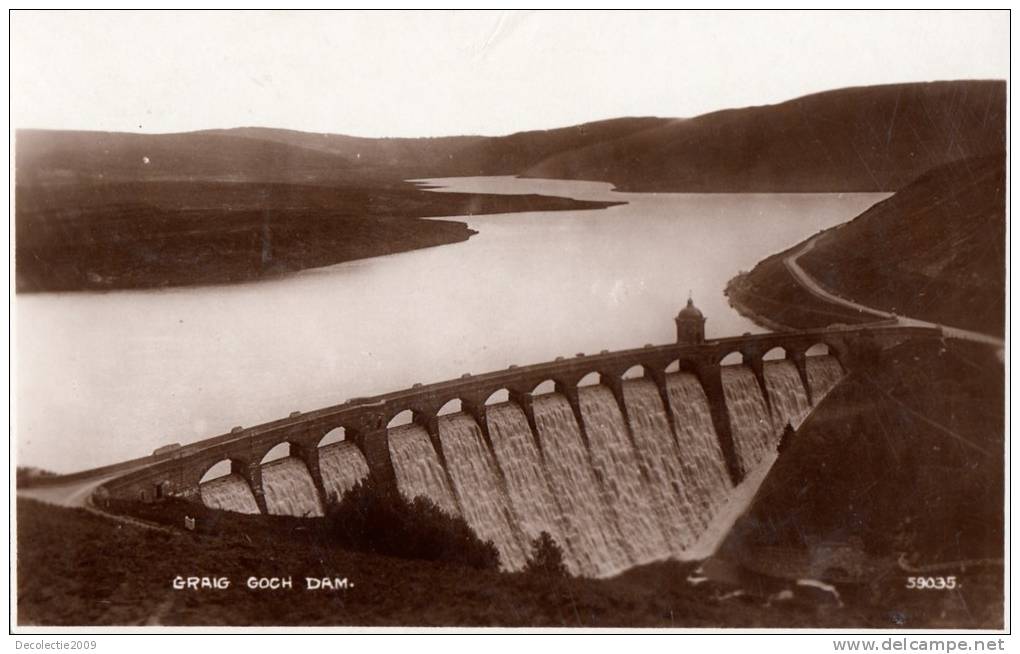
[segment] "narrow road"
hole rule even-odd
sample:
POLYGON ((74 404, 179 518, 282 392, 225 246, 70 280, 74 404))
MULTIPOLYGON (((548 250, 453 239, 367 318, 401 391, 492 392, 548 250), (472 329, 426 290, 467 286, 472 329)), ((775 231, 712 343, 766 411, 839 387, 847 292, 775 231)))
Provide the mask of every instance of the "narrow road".
POLYGON ((127 473, 122 471, 114 474, 71 482, 67 484, 21 488, 17 489, 17 495, 53 505, 75 508, 86 507, 90 505, 89 500, 93 492, 102 484, 109 480, 127 473))
POLYGON ((154 523, 124 515, 109 513, 98 508, 91 502, 91 496, 100 485, 110 480, 128 473, 139 468, 129 468, 110 474, 78 480, 64 484, 23 488, 17 490, 17 496, 59 506, 73 508, 82 508, 93 514, 124 524, 128 524, 149 529, 153 529, 169 533, 173 531, 164 526, 154 523))
POLYGON ((811 293, 822 300, 868 313, 883 318, 896 320, 898 325, 916 327, 940 328, 946 337, 987 344, 997 348, 1001 351, 1004 346, 1004 340, 986 334, 902 316, 863 305, 840 297, 830 292, 817 283, 798 263, 799 258, 811 250, 820 236, 820 234, 812 238, 799 250, 784 258, 784 264, 797 281, 811 293))

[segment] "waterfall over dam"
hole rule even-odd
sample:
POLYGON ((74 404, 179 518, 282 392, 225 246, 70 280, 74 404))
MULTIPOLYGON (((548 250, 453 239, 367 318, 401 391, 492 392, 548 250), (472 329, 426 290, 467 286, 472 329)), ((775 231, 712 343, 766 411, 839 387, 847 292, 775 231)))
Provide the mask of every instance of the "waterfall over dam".
MULTIPOLYGON (((532 541, 545 530, 560 544, 569 572, 592 577, 610 576, 636 565, 685 555, 728 500, 733 489, 724 447, 716 431, 712 407, 700 379, 692 372, 672 372, 659 385, 647 378, 625 379, 615 387, 599 384, 570 389, 576 396, 568 397, 563 389, 533 396, 530 414, 513 400, 439 416, 434 430, 415 423, 388 428, 386 441, 398 490, 408 498, 425 496, 450 515, 461 516, 480 538, 494 542, 505 570, 520 570, 526 563, 532 541)), ((808 356, 803 373, 789 360, 765 361, 758 371, 747 365, 722 365, 720 373, 725 414, 731 428, 734 453, 743 470, 753 470, 777 445, 787 424, 797 425, 839 380, 844 371, 834 356, 808 356)), ((341 442, 319 447, 318 464, 324 494, 321 498, 303 460, 293 456, 262 464, 261 475, 267 513, 317 517, 370 471, 364 455, 353 443, 341 442)), ((247 513, 260 512, 246 478, 235 473, 201 484, 201 500, 209 507, 247 513)))

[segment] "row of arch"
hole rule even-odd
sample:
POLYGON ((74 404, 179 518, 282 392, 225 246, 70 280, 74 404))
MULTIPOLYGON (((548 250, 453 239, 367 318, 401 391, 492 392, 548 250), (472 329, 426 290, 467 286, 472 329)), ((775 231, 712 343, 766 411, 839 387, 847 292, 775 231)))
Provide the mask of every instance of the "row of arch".
MULTIPOLYGON (((734 349, 721 357, 719 361, 720 365, 739 365, 743 363, 745 358, 743 353, 738 349, 734 349)), ((780 360, 788 358, 788 350, 781 346, 776 346, 766 351, 762 356, 762 360, 780 360)), ((805 352, 806 356, 819 356, 831 354, 830 346, 824 343, 816 343, 808 348, 805 352)))
MULTIPOLYGON (((275 445, 266 452, 257 464, 261 466, 293 456, 298 456, 301 446, 288 439, 275 445)), ((213 464, 202 474, 200 484, 231 474, 239 463, 227 457, 213 464)), ((390 416, 386 422, 387 429, 422 421, 421 412, 411 408, 405 408, 390 416)), ((322 435, 315 446, 318 449, 346 441, 348 432, 344 426, 332 428, 322 435)), ((514 391, 504 386, 491 392, 482 403, 482 407, 513 401, 514 391)), ((461 412, 465 410, 464 398, 453 397, 441 405, 434 415, 437 417, 461 412)), ((532 396, 556 392, 560 383, 550 377, 534 385, 528 394, 532 396)), ((620 379, 625 380, 649 377, 651 373, 644 364, 635 364, 621 374, 620 379)), ((603 382, 603 374, 593 370, 577 380, 575 387, 599 385, 603 382)), ((744 357, 740 351, 732 351, 720 360, 720 365, 743 365, 744 357)), ((781 360, 788 356, 785 348, 778 346, 767 351, 762 358, 766 360, 781 360)), ((813 356, 829 354, 829 347, 822 342, 807 349, 807 356, 813 356)), ((679 372, 681 368, 679 360, 675 360, 664 369, 666 374, 679 372)))

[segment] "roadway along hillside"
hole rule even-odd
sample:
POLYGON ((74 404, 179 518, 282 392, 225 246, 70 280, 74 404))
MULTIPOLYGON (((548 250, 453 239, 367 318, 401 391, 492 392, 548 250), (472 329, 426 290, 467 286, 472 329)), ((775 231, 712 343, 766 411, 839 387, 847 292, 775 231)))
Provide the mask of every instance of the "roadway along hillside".
POLYGON ((797 281, 812 294, 826 301, 857 310, 869 313, 881 318, 895 319, 899 326, 940 328, 946 336, 991 345, 1000 349, 1004 347, 1004 340, 979 332, 962 329, 918 319, 900 316, 894 313, 886 312, 837 296, 824 288, 799 265, 798 259, 812 250, 822 234, 810 239, 803 247, 784 258, 784 264, 797 281))

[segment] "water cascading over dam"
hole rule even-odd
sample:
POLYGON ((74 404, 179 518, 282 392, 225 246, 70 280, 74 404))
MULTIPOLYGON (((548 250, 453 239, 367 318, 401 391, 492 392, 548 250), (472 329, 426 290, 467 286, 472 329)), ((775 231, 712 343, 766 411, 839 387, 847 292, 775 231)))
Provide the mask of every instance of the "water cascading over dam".
POLYGON ((816 403, 828 393, 843 375, 843 370, 839 362, 833 356, 813 356, 806 359, 806 369, 809 386, 816 403))
POLYGON ((798 422, 811 408, 808 396, 798 371, 791 361, 764 361, 763 371, 770 400, 772 404, 772 419, 775 432, 781 434, 787 425, 791 422, 795 428, 798 422))
POLYGON ((446 473, 431 443, 427 431, 419 426, 411 424, 397 427, 389 431, 389 448, 400 491, 405 497, 412 498, 419 496, 428 497, 441 509, 454 516, 461 515, 460 509, 453 497, 446 473))
POLYGON ((624 395, 636 452, 647 477, 646 493, 651 499, 653 510, 665 534, 670 554, 680 554, 691 543, 700 530, 696 527, 698 521, 687 495, 687 483, 683 476, 681 468, 681 456, 675 438, 672 434, 656 387, 652 382, 642 379, 624 382, 624 395))
POLYGON ((646 472, 631 441, 627 425, 610 390, 600 384, 579 389, 580 404, 589 442, 592 464, 599 479, 604 480, 602 486, 606 503, 616 508, 616 513, 622 533, 631 535, 627 542, 632 560, 644 562, 660 559, 670 550, 647 488, 646 472))
POLYGON ((736 451, 742 469, 749 470, 755 467, 773 444, 775 433, 767 406, 753 371, 744 365, 729 365, 723 367, 721 373, 727 411, 730 419, 736 451))
MULTIPOLYGON (((601 383, 576 389, 580 421, 567 398, 560 391, 533 396, 534 431, 521 407, 512 401, 488 405, 484 411, 488 440, 474 417, 462 412, 438 417, 439 453, 425 428, 412 423, 388 429, 388 446, 398 489, 409 498, 425 496, 450 515, 461 516, 478 536, 496 545, 504 570, 518 570, 525 565, 532 541, 545 530, 559 543, 571 574, 595 577, 613 575, 635 565, 684 555, 726 503, 733 489, 705 390, 695 374, 682 372, 665 375, 665 397, 650 379, 623 380, 619 395, 601 383)), ((833 356, 812 356, 805 363, 810 395, 796 366, 790 360, 766 361, 762 367, 767 399, 752 369, 744 365, 721 366, 722 388, 736 454, 745 471, 752 469, 776 446, 788 422, 797 426, 812 407, 838 382, 844 371, 833 356)), ((323 508, 309 473, 300 459, 289 457, 262 464, 262 479, 268 513, 303 516, 322 515, 323 508)), ((365 458, 353 443, 341 442, 320 447, 319 462, 326 501, 332 503, 369 472, 365 458)), ((256 500, 242 475, 232 474, 200 485, 202 501, 210 507, 258 514, 256 500)))
POLYGON ((667 390, 677 432, 677 441, 681 449, 680 462, 689 485, 686 490, 695 510, 703 522, 707 522, 725 502, 732 485, 727 469, 725 458, 714 429, 708 399, 698 379, 693 374, 682 373, 667 376, 666 381, 667 390))
POLYGON ((319 455, 320 466, 326 497, 328 503, 337 503, 345 492, 352 488, 370 472, 362 452, 352 443, 346 442, 340 442, 327 445, 320 448, 319 455))
POLYGON ((294 457, 287 457, 266 463, 262 467, 262 476, 267 510, 272 515, 286 515, 302 517, 322 517, 324 513, 313 481, 304 462, 294 457))
POLYGON ((498 548, 503 565, 510 569, 518 569, 525 564, 527 544, 522 542, 520 529, 500 470, 484 441, 479 427, 471 417, 464 414, 454 414, 440 417, 439 431, 446 463, 461 510, 461 514, 472 529, 483 540, 491 540, 498 548))
POLYGON ((201 484, 201 498, 203 503, 211 508, 247 514, 259 514, 260 511, 250 487, 246 480, 238 474, 230 474, 201 484))
POLYGON ((574 554, 577 574, 593 576, 602 571, 615 571, 625 569, 630 563, 624 544, 625 536, 621 533, 614 507, 607 502, 583 441, 578 423, 566 398, 555 392, 536 397, 534 405, 540 445, 545 458, 545 466, 551 487, 560 507, 565 542, 574 554))

